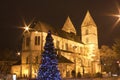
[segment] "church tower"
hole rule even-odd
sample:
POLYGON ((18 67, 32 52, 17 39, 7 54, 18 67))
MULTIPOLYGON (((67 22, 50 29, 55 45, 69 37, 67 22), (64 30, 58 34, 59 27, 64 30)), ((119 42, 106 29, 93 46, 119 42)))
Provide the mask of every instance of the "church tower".
POLYGON ((87 11, 87 13, 85 17, 81 26, 81 30, 82 34, 81 32, 82 36, 82 42, 88 45, 92 45, 90 44, 94 45, 94 46, 97 50, 98 46, 98 38, 97 31, 97 27, 92 17, 91 16, 89 11, 87 11))
POLYGON ((92 17, 91 16, 89 11, 87 11, 87 13, 82 23, 81 27, 81 31, 82 41, 85 45, 87 48, 87 54, 90 61, 89 63, 91 64, 91 72, 94 73, 100 72, 100 67, 99 60, 100 60, 98 48, 98 40, 97 27, 92 17), (94 68, 94 72, 93 70, 94 68))

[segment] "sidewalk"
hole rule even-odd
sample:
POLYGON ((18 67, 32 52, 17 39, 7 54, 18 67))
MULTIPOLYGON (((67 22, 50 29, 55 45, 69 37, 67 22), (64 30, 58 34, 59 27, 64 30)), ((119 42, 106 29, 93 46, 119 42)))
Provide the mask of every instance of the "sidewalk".
POLYGON ((120 80, 120 77, 111 77, 109 78, 86 78, 74 79, 62 79, 65 80, 120 80))
MULTIPOLYGON (((67 78, 61 80, 120 80, 120 77, 112 77, 108 78, 85 78, 75 79, 67 78)), ((19 80, 28 80, 30 79, 16 79, 19 80)), ((36 79, 32 79, 30 80, 35 80, 36 79)))

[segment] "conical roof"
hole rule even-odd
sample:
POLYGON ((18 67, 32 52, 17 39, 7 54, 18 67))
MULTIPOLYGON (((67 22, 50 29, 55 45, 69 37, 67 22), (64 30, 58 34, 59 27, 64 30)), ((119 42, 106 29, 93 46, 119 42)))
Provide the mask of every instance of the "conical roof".
POLYGON ((72 32, 73 33, 76 35, 76 31, 71 21, 69 15, 62 29, 64 31, 70 33, 72 32))
POLYGON ((87 11, 87 13, 83 21, 81 26, 93 25, 96 26, 96 25, 92 17, 91 16, 89 11, 87 11))

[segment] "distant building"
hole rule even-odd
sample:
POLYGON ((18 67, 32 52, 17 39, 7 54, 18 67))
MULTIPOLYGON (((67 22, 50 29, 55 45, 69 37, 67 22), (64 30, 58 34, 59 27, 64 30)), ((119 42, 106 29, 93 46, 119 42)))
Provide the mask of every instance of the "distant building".
POLYGON ((37 72, 40 64, 41 58, 41 53, 43 52, 44 48, 45 40, 48 30, 51 30, 52 32, 52 36, 54 40, 54 45, 58 55, 59 62, 58 66, 61 73, 62 78, 67 77, 72 77, 72 72, 75 71, 75 75, 76 77, 78 73, 81 73, 83 75, 87 73, 93 74, 101 71, 100 62, 100 58, 98 46, 98 40, 97 27, 93 19, 88 11, 82 23, 81 28, 78 29, 81 30, 81 40, 79 34, 77 34, 76 30, 70 19, 70 17, 68 17, 62 29, 57 28, 57 29, 46 24, 41 22, 38 22, 33 25, 31 30, 29 32, 25 32, 24 35, 22 46, 22 48, 21 65, 17 65, 13 66, 11 71, 12 73, 16 73, 18 77, 29 77, 31 74, 34 79, 37 75, 37 72))

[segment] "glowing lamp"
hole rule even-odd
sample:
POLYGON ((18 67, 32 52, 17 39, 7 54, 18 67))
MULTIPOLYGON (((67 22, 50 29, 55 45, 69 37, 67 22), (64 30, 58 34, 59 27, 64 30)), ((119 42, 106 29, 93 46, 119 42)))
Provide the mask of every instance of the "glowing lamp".
POLYGON ((23 28, 27 31, 29 31, 29 27, 27 26, 23 28))

